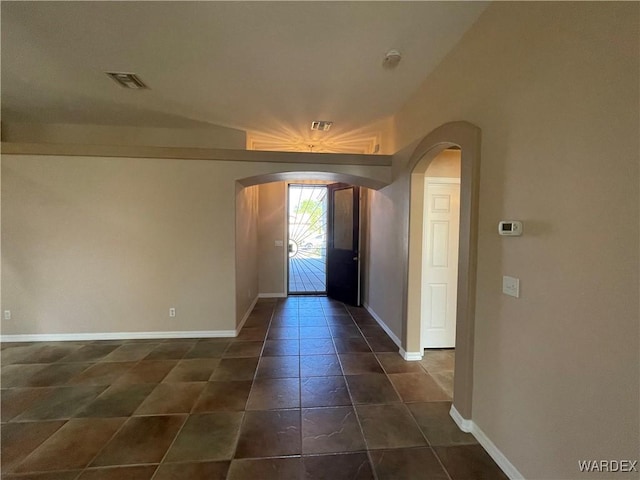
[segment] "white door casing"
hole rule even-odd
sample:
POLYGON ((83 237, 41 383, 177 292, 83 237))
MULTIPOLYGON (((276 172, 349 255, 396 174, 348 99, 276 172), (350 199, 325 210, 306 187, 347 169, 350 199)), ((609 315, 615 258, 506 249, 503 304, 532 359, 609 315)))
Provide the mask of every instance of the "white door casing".
POLYGON ((457 289, 460 201, 460 178, 427 177, 425 182, 424 209, 425 216, 423 238, 423 277, 421 307, 421 344, 422 348, 455 348, 457 289))

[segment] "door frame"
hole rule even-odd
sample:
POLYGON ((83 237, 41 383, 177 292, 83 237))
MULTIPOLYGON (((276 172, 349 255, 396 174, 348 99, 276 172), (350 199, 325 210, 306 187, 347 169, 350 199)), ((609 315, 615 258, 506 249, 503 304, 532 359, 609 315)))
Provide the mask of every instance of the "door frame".
POLYGON ((420 349, 421 335, 421 325, 422 245, 422 237, 424 226, 424 194, 425 172, 435 157, 447 148, 456 147, 461 148, 460 231, 458 265, 458 291, 456 321, 456 358, 454 374, 454 393, 452 414, 460 420, 458 424, 464 429, 470 427, 472 414, 474 343, 477 264, 481 137, 480 128, 468 122, 458 121, 442 125, 425 136, 413 151, 408 163, 410 190, 409 213, 409 239, 407 261, 407 289, 405 318, 404 355, 405 359, 419 360, 423 355, 420 349))
MULTIPOLYGON (((458 177, 433 177, 425 176, 425 192, 427 191, 429 185, 457 185, 459 188, 462 180, 458 177)), ((422 307, 421 310, 421 332, 420 347, 421 351, 430 347, 426 347, 423 341, 423 335, 424 319, 422 313, 422 307)), ((426 217, 423 221, 423 229, 428 225, 426 217)), ((427 232, 423 231, 423 248, 425 239, 424 236, 427 232)), ((458 237, 460 236, 459 231, 459 226, 460 222, 458 220, 458 237)), ((423 262, 422 269, 423 267, 423 280, 425 267, 423 262)), ((426 211, 423 211, 423 215, 426 215, 426 211)), ((421 287, 421 295, 424 294, 421 287)), ((458 209, 460 209, 460 205, 458 205, 458 209)), ((439 347, 431 347, 435 349, 439 347)), ((457 297, 457 290, 456 292, 456 299, 457 297)), ((421 296, 421 302, 423 299, 421 296)))
POLYGON ((327 241, 325 245, 325 288, 324 292, 290 292, 290 260, 288 246, 290 231, 290 223, 289 225, 290 214, 289 210, 290 206, 289 202, 290 198, 289 195, 291 186, 312 187, 323 187, 327 188, 327 196, 325 201, 327 202, 327 217, 328 215, 328 204, 329 200, 328 195, 328 187, 329 183, 323 182, 314 182, 304 183, 308 180, 302 180, 298 181, 285 181, 285 197, 284 212, 285 216, 284 229, 284 262, 285 276, 284 274, 285 283, 284 288, 285 296, 293 296, 316 295, 322 296, 327 294, 328 272, 328 257, 327 253, 328 247, 328 239, 327 226, 325 226, 325 237, 327 241))

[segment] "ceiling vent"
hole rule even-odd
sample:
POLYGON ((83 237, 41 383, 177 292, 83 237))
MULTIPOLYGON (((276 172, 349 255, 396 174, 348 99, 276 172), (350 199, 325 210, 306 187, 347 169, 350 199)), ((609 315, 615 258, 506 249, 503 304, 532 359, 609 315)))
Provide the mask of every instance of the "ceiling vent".
POLYGON ((132 89, 146 89, 150 88, 134 73, 112 72, 106 72, 107 75, 121 86, 125 88, 132 89))
POLYGON ((333 122, 329 121, 313 121, 311 125, 311 130, 322 131, 326 131, 330 130, 330 129, 333 124, 333 122))

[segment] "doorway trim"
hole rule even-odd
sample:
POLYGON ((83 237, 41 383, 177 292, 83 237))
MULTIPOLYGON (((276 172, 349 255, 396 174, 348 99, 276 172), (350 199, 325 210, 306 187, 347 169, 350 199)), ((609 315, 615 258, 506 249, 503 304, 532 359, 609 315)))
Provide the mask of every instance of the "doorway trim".
POLYGON ((481 130, 470 122, 458 121, 442 125, 425 136, 418 144, 408 162, 410 178, 409 231, 407 286, 407 310, 405 336, 406 358, 422 357, 421 342, 421 304, 424 209, 425 172, 435 157, 447 148, 456 147, 461 148, 460 209, 460 234, 458 265, 458 288, 456 322, 456 358, 454 374, 454 390, 453 407, 463 419, 471 419, 472 407, 475 312, 479 197, 481 141, 481 130))

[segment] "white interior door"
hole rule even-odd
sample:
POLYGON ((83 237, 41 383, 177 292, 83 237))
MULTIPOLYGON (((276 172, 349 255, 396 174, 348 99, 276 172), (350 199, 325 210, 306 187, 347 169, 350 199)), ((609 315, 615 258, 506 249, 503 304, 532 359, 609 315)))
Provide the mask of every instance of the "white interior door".
POLYGON ((455 346, 458 259, 460 200, 460 188, 459 179, 428 177, 425 182, 424 211, 425 217, 423 239, 423 272, 421 318, 421 337, 422 348, 447 348, 455 346))

